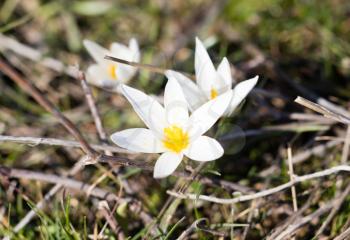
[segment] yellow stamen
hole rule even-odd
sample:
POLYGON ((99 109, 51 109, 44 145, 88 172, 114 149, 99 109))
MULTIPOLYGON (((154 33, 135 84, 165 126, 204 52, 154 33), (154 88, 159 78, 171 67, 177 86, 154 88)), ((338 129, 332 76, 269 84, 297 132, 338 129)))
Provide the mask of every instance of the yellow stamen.
POLYGON ((117 66, 114 64, 110 64, 109 63, 108 68, 107 70, 109 75, 112 79, 117 80, 117 76, 116 71, 117 66))
POLYGON ((175 125, 166 128, 164 128, 164 134, 163 145, 168 149, 174 152, 178 153, 180 152, 188 146, 189 142, 189 137, 187 132, 183 131, 183 129, 175 125))
POLYGON ((218 95, 218 91, 216 89, 212 88, 211 91, 210 95, 211 93, 211 99, 213 99, 217 97, 218 95))

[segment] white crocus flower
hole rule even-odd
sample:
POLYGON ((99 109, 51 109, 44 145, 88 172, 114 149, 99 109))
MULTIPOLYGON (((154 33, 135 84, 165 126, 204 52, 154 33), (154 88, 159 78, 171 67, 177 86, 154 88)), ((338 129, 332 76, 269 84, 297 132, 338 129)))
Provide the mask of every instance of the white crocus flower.
POLYGON ((180 163, 184 156, 196 161, 209 161, 217 159, 223 155, 224 151, 219 142, 212 138, 202 135, 209 130, 225 111, 232 97, 232 91, 228 91, 213 100, 206 103, 189 115, 188 110, 188 105, 183 92, 179 84, 175 78, 169 78, 165 88, 164 97, 164 107, 156 100, 140 91, 125 85, 120 85, 120 90, 132 105, 135 111, 149 129, 136 128, 124 130, 111 135, 111 139, 115 144, 132 151, 146 153, 162 153, 155 164, 154 173, 154 178, 161 178, 166 177, 173 173, 180 163))
POLYGON ((138 44, 136 39, 132 38, 129 42, 129 46, 124 45, 116 42, 111 44, 110 50, 104 48, 96 43, 89 40, 84 40, 83 43, 85 47, 96 63, 90 66, 87 70, 87 81, 92 84, 98 87, 107 88, 111 90, 117 90, 117 86, 121 83, 127 83, 135 74, 137 70, 136 68, 131 66, 119 63, 113 62, 103 58, 107 55, 113 56, 125 60, 135 62, 140 62, 140 53, 138 44))
MULTIPOLYGON (((171 70, 167 70, 165 74, 168 77, 173 77, 177 79, 181 85, 186 98, 189 103, 191 112, 193 111, 206 102, 219 96, 232 88, 232 85, 234 81, 231 74, 230 65, 226 57, 222 61, 216 70, 209 56, 207 51, 200 40, 196 37, 195 60, 195 66, 196 84, 184 75, 178 72, 171 70)), ((233 97, 229 105, 224 114, 227 116, 231 115, 237 107, 244 99, 256 84, 258 80, 258 76, 255 77, 237 84, 236 85, 233 90, 233 97)))

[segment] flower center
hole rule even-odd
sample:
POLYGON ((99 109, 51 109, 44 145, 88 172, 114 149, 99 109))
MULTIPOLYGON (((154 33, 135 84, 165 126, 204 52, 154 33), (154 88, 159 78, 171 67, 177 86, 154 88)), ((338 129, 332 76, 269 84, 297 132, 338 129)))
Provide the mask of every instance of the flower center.
POLYGON ((109 64, 107 69, 108 73, 108 74, 112 79, 117 80, 117 76, 116 71, 117 66, 114 64, 109 64))
POLYGON ((164 133, 163 145, 168 149, 174 152, 178 153, 180 152, 188 146, 189 142, 189 137, 187 132, 183 131, 183 129, 175 125, 171 126, 163 129, 164 133))
POLYGON ((218 91, 214 88, 212 88, 210 94, 210 98, 213 99, 217 97, 218 95, 218 91))

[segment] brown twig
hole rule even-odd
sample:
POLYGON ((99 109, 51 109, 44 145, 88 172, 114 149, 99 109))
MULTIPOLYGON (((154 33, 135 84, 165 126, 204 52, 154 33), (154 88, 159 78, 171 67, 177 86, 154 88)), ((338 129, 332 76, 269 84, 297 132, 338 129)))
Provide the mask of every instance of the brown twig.
POLYGON ((197 230, 197 226, 200 222, 207 221, 207 219, 205 218, 201 218, 199 219, 198 219, 191 224, 190 227, 188 227, 185 231, 184 230, 181 234, 177 239, 178 240, 188 239, 188 236, 193 232, 196 230, 197 230))
POLYGON ((251 203, 249 210, 249 213, 247 219, 247 224, 248 222, 247 226, 244 227, 244 230, 242 236, 242 240, 245 240, 247 238, 249 231, 251 228, 252 223, 255 210, 256 210, 256 206, 258 205, 256 201, 257 200, 253 200, 251 203))
POLYGON ((61 113, 34 85, 24 78, 17 73, 11 66, 4 62, 5 61, 0 60, 0 70, 5 74, 12 80, 17 83, 20 87, 30 94, 44 109, 54 115, 72 136, 79 141, 84 152, 88 154, 91 158, 97 158, 98 153, 93 149, 91 147, 84 138, 74 124, 61 113))
MULTIPOLYGON (((98 207, 102 214, 105 218, 108 224, 111 228, 111 229, 116 236, 120 234, 120 227, 117 222, 113 216, 114 213, 118 205, 116 203, 112 210, 110 210, 107 202, 103 200, 98 203, 98 207)), ((102 230, 101 232, 99 235, 103 234, 102 233, 102 230)), ((124 236, 123 233, 122 236, 124 236)), ((123 238, 124 240, 124 237, 123 238)))
POLYGON ((148 70, 156 73, 163 74, 165 73, 166 69, 165 69, 148 64, 144 64, 136 62, 133 62, 118 58, 117 57, 111 56, 106 55, 104 58, 108 60, 109 60, 120 63, 128 65, 139 68, 148 70))
POLYGON ((184 199, 197 200, 201 200, 221 204, 234 204, 240 202, 248 201, 259 198, 265 197, 276 193, 286 189, 298 183, 317 178, 328 176, 342 171, 346 172, 350 172, 350 166, 346 165, 341 165, 324 170, 301 176, 295 176, 294 181, 290 181, 284 184, 265 190, 252 194, 244 195, 229 199, 229 198, 226 199, 209 196, 204 195, 188 194, 184 194, 171 191, 168 190, 167 193, 178 198, 184 199))
POLYGON ((350 236, 350 227, 348 228, 343 232, 335 238, 333 239, 336 240, 348 240, 350 236))
MULTIPOLYGON (((52 174, 48 174, 27 170, 12 168, 5 167, 0 165, 0 175, 7 177, 18 178, 32 180, 36 180, 55 184, 59 184, 65 187, 80 191, 87 193, 91 186, 91 185, 66 177, 59 176, 52 174)), ((119 197, 113 193, 112 193, 100 188, 95 188, 90 191, 90 195, 109 201, 128 201, 128 199, 124 199, 119 197)))
POLYGON ((335 202, 329 202, 321 207, 317 210, 311 214, 304 217, 300 219, 292 224, 288 226, 288 228, 275 238, 273 239, 278 240, 286 239, 295 233, 298 229, 306 224, 311 222, 312 220, 321 216, 327 212, 331 209, 334 203, 335 202))
POLYGON ((343 147, 341 160, 341 164, 346 164, 348 159, 350 147, 350 125, 348 125, 346 134, 345 139, 345 141, 343 147))
MULTIPOLYGON (((78 76, 78 78, 81 82, 82 88, 84 92, 92 117, 93 117, 97 132, 102 143, 106 143, 107 139, 107 135, 103 127, 99 112, 97 108, 90 88, 86 80, 85 75, 83 72, 79 71, 78 76)), ((111 155, 106 149, 105 152, 107 155, 111 155)))
MULTIPOLYGON (((292 157, 292 151, 291 146, 288 146, 287 152, 288 158, 288 165, 289 169, 290 181, 294 182, 294 173, 292 157)), ((291 188, 293 203, 293 208, 294 212, 297 212, 298 210, 297 202, 296 191, 294 184, 291 188)))
POLYGON ((196 231, 202 231, 210 234, 214 236, 218 236, 220 239, 226 236, 226 234, 218 231, 213 230, 209 228, 205 228, 198 226, 203 222, 208 222, 208 219, 204 218, 200 218, 193 222, 189 228, 188 228, 183 232, 181 234, 176 240, 190 239, 189 235, 196 231))
POLYGON ((350 119, 338 113, 336 113, 328 109, 328 108, 315 103, 299 96, 294 101, 301 105, 302 105, 308 108, 321 114, 325 117, 345 124, 350 124, 350 119))
MULTIPOLYGON (((335 198, 335 203, 330 213, 322 224, 322 225, 318 230, 314 238, 316 238, 322 234, 330 223, 336 214, 339 210, 341 206, 350 192, 350 183, 346 188, 341 194, 338 191, 335 198)), ((345 141, 343 146, 341 160, 341 164, 346 164, 349 152, 350 140, 350 125, 348 125, 347 132, 345 137, 345 141)), ((336 187, 340 190, 341 189, 344 182, 344 181, 339 175, 336 181, 337 181, 336 187)))
POLYGON ((340 196, 334 200, 334 205, 330 213, 322 224, 322 225, 317 232, 314 238, 316 239, 319 235, 321 235, 332 220, 339 210, 341 206, 350 193, 350 184, 349 184, 340 196))
MULTIPOLYGON (((292 150, 291 146, 288 146, 287 151, 288 166, 289 170, 290 181, 294 182, 294 173, 292 157, 292 150)), ((298 210, 297 200, 296 193, 296 189, 294 184, 291 188, 292 198, 293 204, 293 208, 294 212, 297 212, 298 210)), ((295 240, 295 239, 294 235, 291 239, 291 240, 295 240)))
POLYGON ((304 205, 296 212, 289 217, 279 226, 272 230, 272 232, 265 238, 268 240, 273 240, 284 231, 291 225, 295 222, 299 220, 304 212, 308 210, 313 202, 317 202, 320 196, 318 189, 319 186, 317 185, 312 192, 304 205))
MULTIPOLYGON (((105 58, 105 59, 120 63, 143 69, 156 73, 158 73, 164 75, 167 69, 161 68, 153 65, 134 62, 129 61, 115 57, 106 55, 105 58)), ((189 74, 184 72, 180 72, 193 80, 195 79, 195 76, 189 74)))
MULTIPOLYGON (((76 148, 80 148, 80 143, 76 141, 66 140, 53 138, 33 137, 22 137, 10 136, 0 135, 0 142, 10 142, 14 143, 27 144, 32 147, 34 146, 41 145, 60 146, 72 148, 72 147, 76 148)), ((103 145, 91 144, 90 146, 96 150, 108 151, 118 153, 131 154, 135 154, 135 152, 131 152, 122 148, 116 147, 118 146, 103 145)))

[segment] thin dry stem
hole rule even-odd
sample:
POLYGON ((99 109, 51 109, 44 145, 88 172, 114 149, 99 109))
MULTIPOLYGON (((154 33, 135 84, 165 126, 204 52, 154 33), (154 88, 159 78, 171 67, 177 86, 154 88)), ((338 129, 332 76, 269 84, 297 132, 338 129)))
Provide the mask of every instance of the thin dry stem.
POLYGON ((92 149, 80 132, 73 123, 60 112, 46 97, 42 94, 38 88, 26 79, 19 75, 11 66, 4 62, 5 61, 0 60, 0 70, 23 89, 31 95, 45 110, 49 112, 57 118, 60 122, 72 136, 80 142, 82 150, 90 156, 96 158, 98 154, 94 149, 92 149))
MULTIPOLYGON (((91 187, 91 185, 73 179, 52 174, 48 174, 27 170, 12 168, 5 167, 0 165, 0 175, 6 176, 8 177, 42 181, 44 182, 62 185, 62 186, 87 193, 91 187)), ((96 197, 110 201, 116 200, 117 201, 129 201, 119 197, 113 193, 107 191, 103 189, 95 187, 89 192, 92 196, 96 197)))
POLYGON ((339 210, 341 206, 350 193, 350 184, 349 184, 340 196, 334 200, 334 205, 330 213, 327 217, 327 218, 322 224, 322 225, 317 232, 315 236, 315 238, 316 238, 323 233, 326 228, 331 222, 339 210))
POLYGON ((338 236, 335 238, 333 239, 336 240, 346 240, 350 238, 350 227, 348 228, 338 236))
POLYGON ((314 219, 319 217, 328 212, 332 207, 334 203, 335 202, 329 202, 318 209, 314 212, 296 221, 292 224, 288 226, 288 228, 275 238, 273 239, 278 240, 286 239, 292 235, 301 227, 309 223, 314 219))
POLYGON ((259 198, 268 196, 289 188, 294 185, 312 179, 319 178, 334 174, 340 172, 350 172, 350 166, 346 165, 341 165, 334 167, 321 171, 301 176, 295 176, 294 181, 290 181, 286 183, 270 189, 261 191, 253 194, 244 195, 230 199, 226 199, 220 198, 204 195, 188 194, 184 194, 171 191, 168 190, 167 193, 178 198, 184 199, 197 200, 201 200, 221 204, 234 204, 240 202, 248 201, 259 198))
MULTIPOLYGON (((292 158, 292 150, 290 145, 287 150, 289 171, 290 179, 291 182, 294 182, 294 172, 292 158)), ((298 210, 297 202, 296 191, 294 184, 291 188, 293 203, 293 208, 294 212, 297 212, 298 210)))
MULTIPOLYGON (((76 141, 67 140, 52 138, 34 137, 12 136, 0 135, 0 142, 10 142, 14 143, 27 144, 32 147, 39 145, 61 146, 66 147, 72 148, 72 147, 76 148, 80 148, 80 143, 76 141)), ((135 154, 135 152, 133 152, 120 148, 116 146, 104 145, 90 144, 92 145, 90 146, 96 150, 108 151, 117 153, 130 154, 135 154)))
MULTIPOLYGON (((92 94, 92 92, 86 80, 85 75, 84 73, 80 71, 78 75, 79 80, 80 79, 82 87, 83 90, 92 116, 95 124, 98 135, 100 139, 103 143, 107 143, 107 135, 103 127, 99 112, 96 106, 96 104, 92 94)), ((107 150, 105 150, 105 154, 108 155, 112 155, 110 154, 112 153, 107 150)))
MULTIPOLYGON (((162 68, 152 65, 148 64, 144 64, 136 62, 133 62, 118 58, 113 56, 107 56, 109 55, 105 56, 105 59, 120 63, 143 69, 156 73, 158 73, 164 75, 167 69, 162 68)), ((185 75, 191 79, 194 80, 195 78, 194 76, 187 73, 181 72, 181 73, 185 75)))
POLYGON ((334 112, 325 107, 308 100, 299 96, 294 100, 294 101, 301 105, 302 105, 308 108, 321 114, 325 117, 345 124, 350 124, 350 119, 340 114, 334 112))
POLYGON ((348 159, 350 147, 350 125, 348 125, 346 134, 345 138, 345 142, 343 146, 343 148, 341 160, 341 164, 346 164, 348 159))

